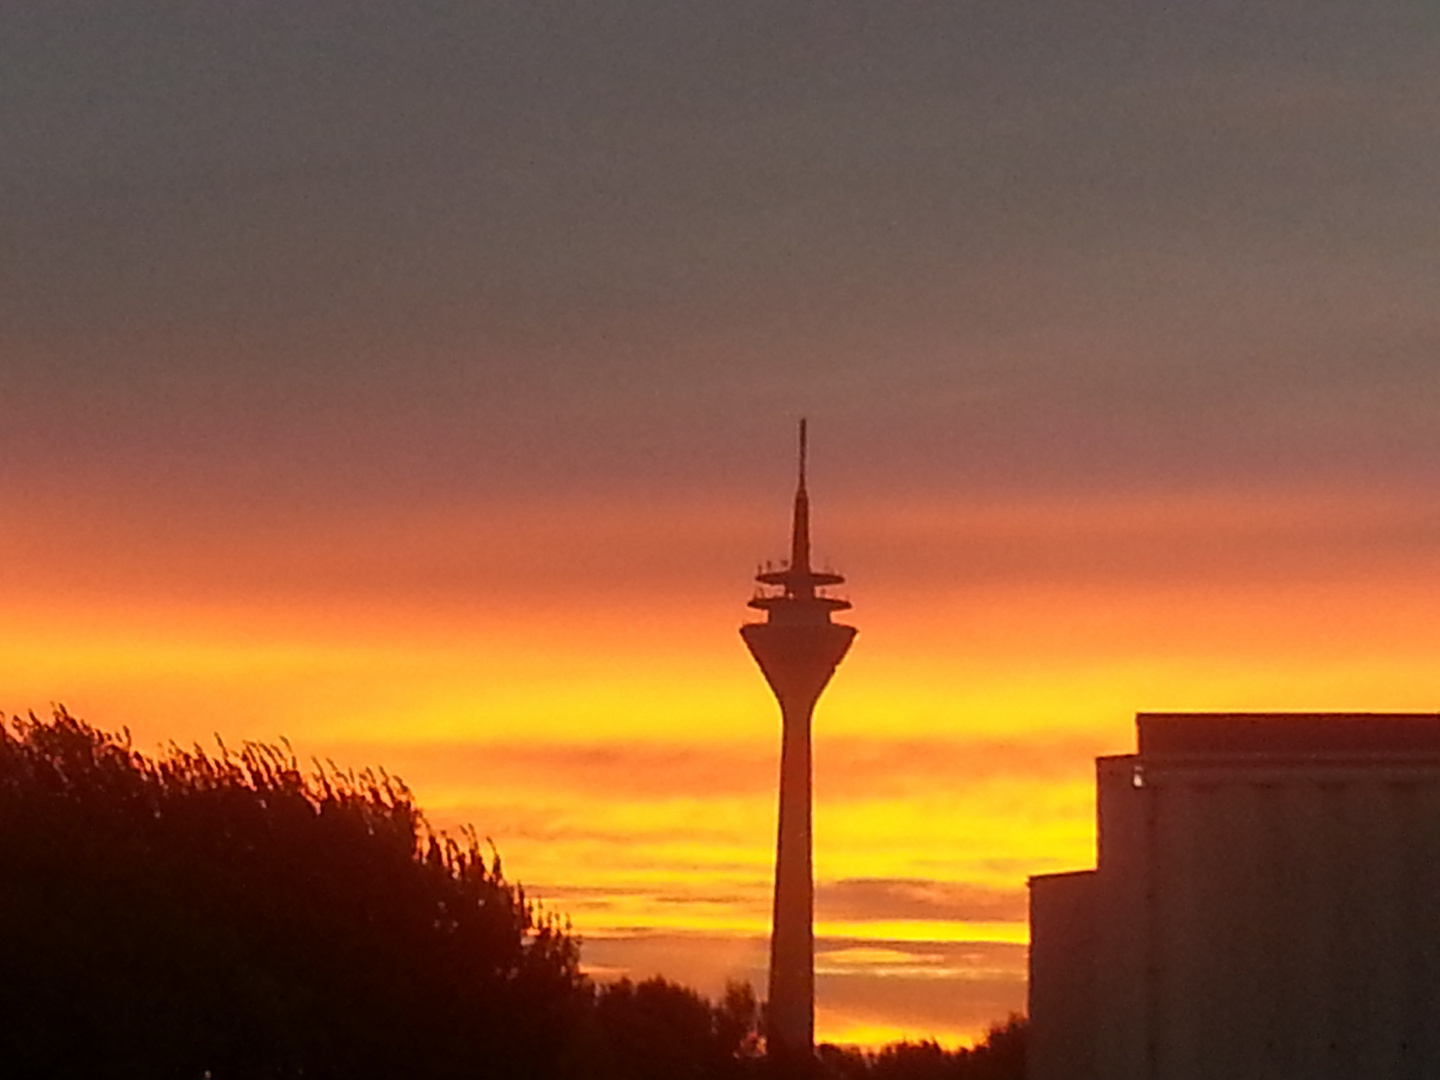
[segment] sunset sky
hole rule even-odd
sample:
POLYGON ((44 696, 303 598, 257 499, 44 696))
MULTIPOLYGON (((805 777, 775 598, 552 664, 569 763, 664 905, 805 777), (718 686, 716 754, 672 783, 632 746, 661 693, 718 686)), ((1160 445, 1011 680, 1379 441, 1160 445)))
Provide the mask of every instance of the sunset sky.
POLYGON ((0 11, 0 709, 44 712, 55 702, 138 743, 289 738, 299 755, 399 772, 439 826, 473 823, 535 897, 571 917, 596 975, 662 973, 713 993, 734 976, 763 985, 779 746, 778 710, 738 636, 757 562, 785 554, 796 418, 809 416, 815 553, 845 573, 859 635, 815 722, 819 1036, 863 1043, 915 1035, 962 1043, 1024 1003, 1026 875, 1093 864, 1093 756, 1130 749, 1136 710, 1436 709, 1440 598, 1440 6, 1415 0, 968 3, 963 0, 430 0, 17 0, 0 11))

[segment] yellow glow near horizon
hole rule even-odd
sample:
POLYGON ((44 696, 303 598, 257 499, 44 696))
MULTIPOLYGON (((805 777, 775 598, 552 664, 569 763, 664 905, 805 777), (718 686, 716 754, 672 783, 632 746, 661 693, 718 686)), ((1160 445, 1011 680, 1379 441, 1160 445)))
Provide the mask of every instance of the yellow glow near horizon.
MULTIPOLYGON (((117 555, 87 533, 50 552, 31 536, 0 537, 0 558, 28 569, 6 587, 7 618, 0 621, 0 708, 42 710, 55 700, 106 729, 131 728, 137 745, 289 737, 298 755, 387 768, 405 778, 438 826, 472 823, 499 846, 508 870, 594 941, 615 942, 617 971, 638 935, 668 935, 676 952, 644 961, 702 974, 713 993, 727 974, 754 978, 754 941, 768 931, 779 729, 777 707, 737 636, 753 560, 777 540, 778 516, 730 506, 657 507, 574 505, 564 510, 505 507, 506 531, 485 533, 480 510, 385 520, 358 539, 348 521, 320 522, 304 537, 223 523, 146 554, 117 555), (732 942, 702 963, 688 952, 701 937, 732 942), (661 520, 671 540, 664 552, 643 547, 661 520), (681 552, 676 533, 698 538, 681 552)), ((968 1041, 1023 998, 1023 958, 1007 952, 1002 993, 933 977, 935 969, 880 962, 884 950, 930 942, 1023 946, 1025 922, 992 919, 994 904, 1023 895, 1026 874, 1092 865, 1094 755, 1131 749, 1135 711, 1237 709, 1434 709, 1433 658, 1440 649, 1440 578, 1423 543, 1402 544, 1384 561, 1366 547, 1379 528, 1416 529, 1429 513, 1420 499, 1346 492, 1281 498, 1215 495, 978 506, 832 508, 834 550, 848 550, 860 636, 815 715, 816 871, 822 890, 853 881, 941 883, 975 889, 932 900, 952 917, 913 917, 900 888, 865 895, 866 908, 821 908, 818 932, 858 951, 831 976, 870 988, 864 1006, 820 1004, 827 1038, 868 1042, 902 1034, 968 1041), (908 978, 945 984, 961 1021, 949 1025, 895 992, 908 978)))
POLYGON ((921 920, 898 920, 832 921, 816 920, 816 934, 826 936, 915 943, 938 942, 995 942, 1022 945, 1028 944, 1028 924, 1024 922, 973 922, 921 920))
POLYGON ((854 1020, 844 1016, 830 1017, 823 1008, 817 1011, 817 1041, 843 1047, 873 1048, 900 1042, 933 1041, 945 1049, 952 1050, 973 1046, 982 1039, 984 1033, 967 1030, 947 1030, 937 1031, 897 1025, 854 1020))

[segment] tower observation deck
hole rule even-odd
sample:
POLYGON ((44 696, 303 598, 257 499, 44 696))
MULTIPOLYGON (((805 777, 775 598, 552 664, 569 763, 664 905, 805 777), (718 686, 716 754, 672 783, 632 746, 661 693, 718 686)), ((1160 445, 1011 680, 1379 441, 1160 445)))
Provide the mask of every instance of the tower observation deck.
POLYGON ((790 559, 777 569, 762 569, 756 578, 759 587, 749 606, 765 612, 766 621, 742 625, 741 634, 780 704, 782 723, 778 833, 765 1033, 768 1053, 775 1058, 809 1058, 814 1045, 813 901, 810 726, 814 706, 857 633, 855 628, 832 622, 832 615, 851 606, 846 600, 826 594, 826 588, 844 583, 840 574, 811 567, 808 495, 806 485, 806 423, 799 421, 799 474, 794 506, 790 559))

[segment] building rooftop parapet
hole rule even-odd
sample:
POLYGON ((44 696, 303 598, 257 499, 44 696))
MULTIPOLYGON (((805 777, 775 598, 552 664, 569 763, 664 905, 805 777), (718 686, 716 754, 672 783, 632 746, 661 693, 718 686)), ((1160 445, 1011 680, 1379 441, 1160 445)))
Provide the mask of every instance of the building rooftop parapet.
POLYGON ((1139 713, 1136 718, 1139 756, 1149 763, 1159 760, 1196 764, 1277 761, 1315 762, 1440 759, 1440 713, 1361 713, 1306 712, 1300 713, 1139 713))

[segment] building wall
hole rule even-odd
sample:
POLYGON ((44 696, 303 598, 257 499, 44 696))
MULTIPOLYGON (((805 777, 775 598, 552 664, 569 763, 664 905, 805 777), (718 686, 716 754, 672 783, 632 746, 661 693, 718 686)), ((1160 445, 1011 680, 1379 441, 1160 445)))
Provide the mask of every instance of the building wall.
POLYGON ((1032 878, 1031 1080, 1197 1080, 1440 1077, 1440 756, 1418 747, 1399 753, 1358 753, 1352 745, 1343 753, 1163 754, 1102 758, 1097 763, 1098 869, 1093 872, 1032 878))
POLYGON ((1097 759, 1097 851, 1096 908, 1099 920, 1096 933, 1099 950, 1094 994, 1098 1000, 1095 1051, 1098 1078, 1149 1076, 1147 1024, 1150 1009, 1147 948, 1150 936, 1149 795, 1140 758, 1132 755, 1097 759))
POLYGON ((1047 1022, 1039 1031, 1032 1028, 1027 1045, 1027 1074, 1031 1077, 1065 1077, 1069 1080, 1096 1080, 1094 1030, 1097 1018, 1095 1007, 1096 945, 1095 871, 1041 876, 1031 880, 1030 899, 1031 945, 1028 1014, 1044 1016, 1047 1022))
POLYGON ((1433 960, 1440 935, 1435 903, 1440 849, 1440 787, 1435 770, 1290 768, 1275 769, 1147 769, 1145 795, 1150 823, 1150 928, 1146 961, 1145 1067, 1135 1072, 1131 1061, 1110 1076, 1162 1078, 1440 1076, 1440 971, 1433 960))

